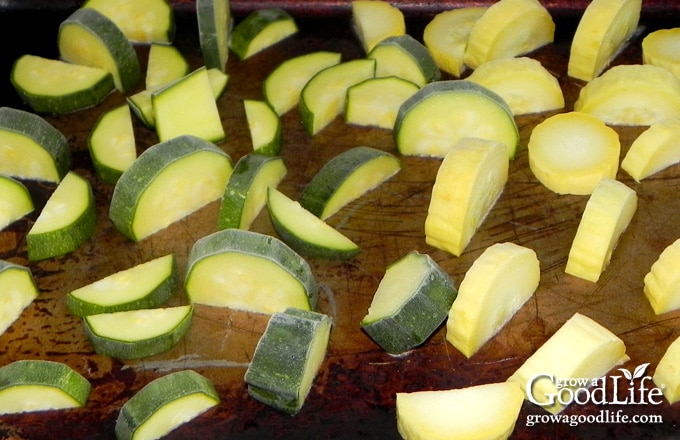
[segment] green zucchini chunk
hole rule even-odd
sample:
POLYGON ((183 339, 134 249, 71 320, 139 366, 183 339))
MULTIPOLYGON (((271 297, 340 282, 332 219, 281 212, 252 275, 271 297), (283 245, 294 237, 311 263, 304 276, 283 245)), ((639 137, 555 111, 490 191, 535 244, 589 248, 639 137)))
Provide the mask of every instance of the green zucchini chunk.
POLYGON ((222 198, 218 215, 218 229, 234 228, 243 229, 249 229, 252 223, 266 203, 268 187, 276 187, 288 172, 282 157, 252 153, 244 156, 238 160, 228 181, 222 198))
POLYGON ((33 301, 39 294, 38 288, 30 269, 24 266, 4 260, 0 260, 0 303, 3 307, 0 311, 0 336, 19 318, 21 314, 33 301))
POLYGON ((68 365, 58 362, 43 360, 20 360, 9 363, 0 368, 0 414, 11 414, 29 412, 66 409, 86 406, 91 390, 91 384, 87 379, 68 365))
POLYGON ((85 333, 96 353, 123 360, 132 359, 139 359, 165 352, 175 346, 187 333, 192 321, 193 313, 193 304, 173 307, 131 310, 84 316, 83 325, 85 333))
POLYGON ((71 171, 63 179, 49 198, 26 237, 28 256, 29 261, 37 261, 66 254, 75 250, 92 237, 96 229, 97 219, 93 190, 88 180, 76 173, 71 171))
POLYGON ((405 155, 443 157, 456 142, 465 137, 488 139, 505 145, 510 159, 514 158, 519 142, 519 131, 511 110, 505 101, 496 93, 478 84, 463 80, 450 80, 428 83, 402 104, 397 115, 393 132, 395 143, 399 152, 405 155))
POLYGON ((244 60, 268 48, 294 34, 298 32, 298 28, 296 23, 292 16, 282 9, 277 7, 268 8, 257 10, 251 13, 235 26, 232 30, 229 43, 231 48, 240 59, 244 60))
POLYGON ((220 307, 227 307, 259 313, 270 314, 282 311, 289 307, 310 310, 315 308, 318 297, 318 288, 312 271, 307 261, 279 239, 269 235, 238 229, 225 229, 201 238, 194 244, 188 258, 184 288, 190 302, 220 307))
POLYGON ((284 242, 297 252, 307 258, 334 260, 344 260, 354 258, 360 251, 359 246, 339 231, 302 207, 299 203, 291 199, 273 187, 268 187, 267 206, 274 229, 284 242))
POLYGON ((300 199, 300 204, 306 209, 322 219, 327 219, 345 206, 379 185, 400 171, 401 165, 397 157, 387 152, 371 147, 362 146, 354 147, 339 154, 325 164, 305 187, 300 199))
POLYGON ((121 408, 115 423, 115 435, 118 440, 132 440, 157 439, 163 437, 181 425, 189 422, 218 404, 220 400, 212 381, 192 370, 182 370, 155 379, 147 384, 127 401, 121 408))
POLYGON ((89 284, 68 292, 66 296, 66 305, 71 313, 80 317, 97 314, 131 310, 156 308, 161 306, 172 297, 176 290, 178 277, 176 259, 173 254, 169 254, 114 273, 89 284))
POLYGON ((34 211, 35 207, 32 197, 26 186, 20 181, 9 176, 0 174, 0 231, 32 212, 34 211))
POLYGON ((232 25, 230 0, 196 0, 196 12, 200 47, 203 57, 203 64, 209 69, 215 68, 225 73, 229 52, 229 43, 231 24, 232 25))
POLYGON ((109 216, 115 227, 126 236, 135 241, 139 241, 161 230, 221 197, 233 168, 230 156, 212 143, 191 135, 183 135, 154 145, 145 150, 129 168, 119 178, 114 188, 109 208, 109 216))
POLYGON ((437 329, 444 321, 457 295, 457 290, 448 274, 428 255, 412 251, 388 267, 379 285, 367 314, 361 321, 361 328, 379 345, 390 354, 402 354, 423 344, 437 329))
POLYGON ((254 152, 271 155, 279 155, 281 150, 283 135, 282 124, 278 114, 274 110, 266 101, 249 99, 243 101, 253 149, 254 152))
POLYGON ((72 156, 68 141, 61 132, 40 116, 29 112, 8 107, 0 107, 0 173, 22 179, 35 180, 57 183, 69 172, 72 164, 72 156))
POLYGON ((13 65, 10 78, 12 84, 22 100, 38 113, 55 114, 65 114, 94 106, 102 101, 114 88, 113 78, 109 72, 100 68, 74 64, 27 54, 17 59, 13 65))
POLYGON ((266 328, 257 345, 244 379, 247 384, 249 394, 254 398, 266 404, 294 416, 302 407, 325 356, 332 325, 332 319, 324 314, 292 308, 272 315, 266 328))
POLYGON ((387 76, 367 79, 348 88, 344 114, 346 123, 361 126, 372 126, 389 130, 393 129, 399 109, 404 102, 419 90, 419 86, 412 82, 396 76, 387 76))
POLYGON ((146 44, 170 44, 174 38, 176 27, 174 10, 171 4, 166 0, 87 0, 81 7, 86 8, 92 8, 97 10, 115 23, 127 39, 135 43, 146 44))
POLYGON ((116 88, 123 93, 128 92, 138 85, 142 77, 142 73, 137 54, 131 43, 116 24, 110 19, 94 8, 78 8, 59 25, 57 41, 60 58, 65 61, 75 64, 101 68, 111 73, 116 88))
POLYGON ((381 41, 368 53, 367 58, 376 60, 376 77, 396 76, 412 82, 421 87, 428 83, 440 80, 441 72, 434 59, 426 47, 409 34, 391 36, 381 41))
POLYGON ((88 150, 97 176, 107 183, 115 184, 125 170, 130 167, 137 157, 136 143, 130 107, 125 103, 102 114, 92 129, 88 138, 88 150))

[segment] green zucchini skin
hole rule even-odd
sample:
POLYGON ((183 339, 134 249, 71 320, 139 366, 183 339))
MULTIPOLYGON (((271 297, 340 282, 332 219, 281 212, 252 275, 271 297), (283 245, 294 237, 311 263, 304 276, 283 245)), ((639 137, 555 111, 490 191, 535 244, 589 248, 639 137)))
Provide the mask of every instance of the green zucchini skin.
POLYGON ((97 354, 109 356, 120 360, 139 359, 168 351, 178 343, 187 333, 191 325, 193 316, 194 306, 190 304, 190 310, 172 331, 147 339, 129 342, 103 338, 96 334, 88 323, 88 317, 83 317, 83 326, 86 337, 93 345, 97 354))
POLYGON ((381 76, 381 72, 392 72, 394 67, 381 65, 380 50, 385 47, 392 46, 398 47, 406 55, 410 56, 418 67, 422 75, 422 82, 418 81, 414 81, 414 78, 403 78, 412 81, 418 85, 421 86, 441 79, 441 72, 434 59, 426 47, 412 36, 408 34, 394 36, 388 37, 377 44, 367 56, 367 58, 376 59, 376 76, 381 76))
POLYGON ((387 352, 394 355, 402 354, 424 343, 446 319, 451 306, 457 295, 457 291, 449 275, 427 254, 420 254, 420 257, 427 260, 430 267, 427 277, 421 280, 416 292, 402 306, 398 312, 391 316, 371 322, 362 322, 361 327, 371 338, 387 352))
POLYGON ((302 378, 307 368, 311 345, 317 332, 324 331, 324 326, 330 330, 332 319, 321 313, 290 308, 282 312, 273 314, 265 331, 259 341, 244 379, 248 387, 248 393, 255 399, 291 415, 298 413, 302 406, 309 390, 301 389, 302 378))
POLYGON ((118 230, 132 240, 137 240, 133 227, 137 204, 149 183, 161 174, 167 166, 184 157, 203 151, 209 151, 226 158, 231 162, 230 156, 212 143, 192 135, 182 135, 154 145, 145 150, 128 169, 124 171, 115 185, 109 208, 109 217, 118 230))
POLYGON ((246 58, 250 47, 250 43, 261 31, 274 22, 286 20, 294 21, 292 16, 281 8, 277 7, 268 8, 257 10, 250 14, 234 27, 231 34, 230 45, 232 51, 242 60, 246 58))
POLYGON ((323 217, 327 202, 339 188, 338 184, 345 181, 353 172, 363 165, 374 159, 381 157, 394 157, 392 154, 372 147, 360 146, 349 149, 334 157, 324 165, 304 188, 299 201, 303 207, 318 217, 323 217))
POLYGON ((203 394, 215 401, 216 406, 221 400, 212 382, 200 374, 192 370, 181 370, 155 379, 142 388, 123 405, 117 417, 114 430, 117 440, 130 440, 134 438, 136 429, 140 426, 166 404, 180 398, 198 393, 203 394))
MULTIPOLYGON (((30 106, 36 113, 47 114, 66 114, 92 107, 100 103, 115 87, 112 75, 109 72, 101 76, 98 81, 92 84, 75 91, 65 94, 44 94, 34 93, 26 88, 30 83, 31 79, 22 77, 24 75, 31 72, 23 72, 23 63, 30 57, 38 58, 31 55, 24 55, 15 61, 11 71, 10 81, 21 98, 23 102, 30 106)), ((51 60, 46 62, 52 62, 58 65, 59 61, 51 60)))
MULTIPOLYGON (((64 135, 52 125, 40 116, 30 112, 9 107, 0 107, 0 140, 2 137, 2 132, 5 131, 21 135, 31 139, 46 150, 50 154, 54 160, 54 165, 59 179, 63 178, 70 170, 72 166, 72 156, 68 141, 64 135)), ((7 173, 3 168, 3 164, 0 162, 0 172, 7 173)))
POLYGON ((196 12, 199 35, 199 42, 203 58, 204 65, 209 69, 216 68, 223 72, 226 72, 226 64, 228 59, 229 49, 228 45, 231 23, 231 9, 229 0, 196 0, 196 12), (222 6, 225 16, 219 18, 215 14, 222 6), (217 2, 222 2, 222 5, 218 5, 217 2))
POLYGON ((269 235, 241 229, 228 228, 214 233, 197 240, 190 252, 188 259, 185 280, 189 279, 193 267, 203 259, 226 252, 237 252, 269 260, 280 266, 301 283, 306 292, 311 311, 316 307, 318 299, 318 287, 311 268, 308 262, 279 239, 269 235))
POLYGON ((58 41, 61 41, 61 31, 65 26, 72 25, 81 27, 93 34, 106 46, 116 63, 117 71, 120 83, 115 85, 121 92, 125 93, 130 91, 139 84, 143 76, 142 71, 137 54, 132 44, 114 22, 97 10, 89 7, 77 9, 61 23, 58 33, 58 41))
POLYGON ((21 360, 12 362, 0 368, 0 392, 9 387, 20 385, 46 385, 55 387, 70 395, 80 406, 85 406, 90 396, 91 388, 91 384, 86 378, 69 366, 59 362, 33 359, 31 360, 21 360))

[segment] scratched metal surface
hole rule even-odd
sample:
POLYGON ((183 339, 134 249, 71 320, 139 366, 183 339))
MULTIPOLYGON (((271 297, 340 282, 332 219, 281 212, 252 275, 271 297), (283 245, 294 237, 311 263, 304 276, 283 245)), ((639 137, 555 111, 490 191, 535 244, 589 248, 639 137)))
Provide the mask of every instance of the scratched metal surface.
MULTIPOLYGON (((82 409, 0 417, 0 438, 40 440, 57 438, 80 439, 114 439, 113 426, 121 405, 150 380, 174 370, 193 368, 213 380, 221 396, 220 405, 170 434, 167 438, 240 439, 398 438, 394 406, 395 392, 455 388, 504 380, 576 311, 595 319, 625 340, 630 362, 623 366, 630 369, 648 361, 652 372, 669 343, 680 335, 680 312, 655 317, 642 293, 642 279, 660 252, 680 235, 680 168, 674 166, 638 184, 621 171, 618 177, 638 192, 639 208, 600 281, 595 284, 563 274, 568 251, 586 201, 584 196, 556 196, 537 182, 528 167, 526 145, 532 128, 550 114, 518 117, 522 142, 504 193, 462 256, 455 257, 425 245, 423 227, 431 189, 439 163, 436 159, 401 157, 402 172, 332 217, 329 222, 362 246, 362 253, 348 262, 309 261, 321 288, 318 310, 332 316, 335 322, 326 358, 302 411, 293 418, 250 399, 242 378, 267 316, 198 305, 189 334, 171 351, 139 361, 121 362, 95 354, 86 339, 79 319, 69 315, 64 302, 65 293, 114 272, 173 251, 182 273, 190 247, 199 238, 216 230, 217 202, 141 242, 133 244, 114 229, 106 214, 113 187, 95 178, 85 143, 95 121, 104 111, 124 102, 124 96, 113 92, 100 106, 63 116, 45 118, 66 135, 74 153, 74 170, 91 180, 97 201, 98 227, 94 237, 76 252, 34 264, 26 260, 25 236, 53 187, 29 183, 39 210, 0 233, 0 258, 30 266, 42 294, 0 339, 0 363, 21 359, 48 359, 67 363, 85 375, 94 385, 89 403, 82 409), (490 244, 509 240, 536 250, 543 271, 538 291, 501 332, 468 360, 445 341, 445 328, 440 328, 424 345, 401 357, 388 356, 358 328, 387 265, 413 249, 430 254, 459 284, 472 262, 490 244)), ((245 62, 229 57, 229 88, 218 104, 228 138, 219 144, 235 161, 251 149, 241 100, 262 98, 261 81, 282 60, 318 49, 341 51, 345 60, 364 55, 345 17, 310 17, 311 12, 300 17, 300 34, 245 62)), ((367 144, 396 154, 391 131, 351 126, 338 119, 313 138, 303 132, 296 109, 285 115, 283 157, 290 171, 279 188, 294 199, 325 161, 350 147, 367 144)), ((679 407, 666 404, 612 408, 630 415, 660 414, 666 422, 659 425, 589 424, 573 427, 559 423, 526 427, 526 417, 543 411, 525 402, 511 439, 599 439, 676 438, 680 420, 679 407)), ((7 10, 0 15, 3 45, 9 44, 6 22, 22 20, 40 30, 42 40, 5 48, 4 67, 21 52, 55 55, 55 29, 66 10, 25 13, 7 10)), ((532 54, 559 78, 570 110, 582 84, 565 76, 573 21, 556 18, 559 24, 556 42, 532 54)), ((201 64, 194 17, 179 6, 176 44, 195 68, 201 64)), ((615 63, 640 63, 640 36, 622 53, 615 63)), ((643 127, 619 128, 623 156, 643 127)), ((136 123, 135 128, 140 151, 156 142, 155 134, 136 123)), ((2 104, 21 107, 3 70, 2 104)), ((251 229, 275 235, 265 209, 251 229)), ((569 407, 567 414, 595 415, 600 408, 590 405, 569 407)), ((423 20, 409 21, 409 32, 420 39, 423 20)), ((665 20, 646 20, 646 31, 673 23, 665 20)), ((180 287, 172 304, 187 302, 180 287)), ((147 48, 137 47, 143 64, 147 48)), ((244 9, 248 2, 233 2, 244 9)))

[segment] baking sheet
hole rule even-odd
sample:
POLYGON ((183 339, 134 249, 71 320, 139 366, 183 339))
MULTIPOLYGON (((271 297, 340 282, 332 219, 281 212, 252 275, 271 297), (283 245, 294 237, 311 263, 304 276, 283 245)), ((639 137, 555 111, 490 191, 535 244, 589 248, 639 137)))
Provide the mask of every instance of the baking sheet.
MULTIPOLYGON (((32 264, 26 260, 25 236, 53 187, 29 182, 38 210, 0 233, 0 258, 30 266, 42 294, 0 339, 0 359, 3 364, 20 359, 48 359, 66 363, 90 379, 94 388, 87 407, 81 409, 0 417, 0 438, 27 439, 114 439, 113 426, 120 407, 147 382, 166 373, 190 367, 212 379, 221 395, 221 404, 170 434, 167 438, 242 439, 398 438, 394 406, 395 392, 457 388, 504 380, 576 311, 592 317, 625 340, 630 361, 621 367, 631 370, 646 362, 651 374, 669 343, 680 335, 680 312, 655 316, 642 293, 642 279, 661 251, 680 236, 680 198, 680 168, 675 166, 637 184, 622 170, 617 177, 638 192, 639 208, 599 283, 591 283, 563 274, 568 252, 587 198, 582 196, 556 196, 537 182, 528 167, 526 144, 533 127, 552 113, 517 117, 522 142, 504 193, 462 256, 455 257, 425 245, 423 226, 431 190, 440 160, 400 156, 402 172, 328 220, 362 247, 360 255, 347 262, 309 261, 321 287, 318 310, 330 315, 335 321, 326 358, 302 411, 292 418, 249 398, 242 377, 268 316, 198 305, 189 334, 171 351, 139 361, 123 362, 95 354, 85 337, 80 320, 70 315, 63 300, 67 292, 114 272, 170 252, 177 256, 181 273, 191 246, 199 238, 216 230, 217 202, 145 240, 134 244, 115 230, 108 218, 108 204, 113 188, 95 177, 87 152, 87 137, 95 121, 105 111, 124 102, 124 96, 114 92, 99 106, 68 115, 45 117, 67 137, 74 153, 74 170, 92 181, 98 208, 98 227, 94 237, 74 253, 32 264), (535 295, 494 339, 468 360, 445 341, 445 328, 441 328, 421 347, 399 358, 387 355, 358 328, 387 265, 412 250, 428 253, 459 283, 476 257, 491 243, 509 241, 535 249, 542 265, 541 283, 535 295)), ((300 33, 245 62, 230 56, 228 92, 217 101, 227 136, 219 145, 236 160, 250 151, 250 141, 241 100, 262 98, 261 82, 276 65, 293 56, 321 49, 339 51, 345 60, 364 56, 346 16, 348 2, 273 2, 265 4, 289 5, 298 13, 300 33)), ((338 119, 312 138, 301 127, 297 110, 285 114, 283 157, 290 171, 279 188, 293 199, 326 161, 350 147, 366 145, 396 153, 390 130, 351 126, 338 119)), ((633 416, 662 416, 664 423, 586 423, 573 426, 560 422, 527 426, 528 417, 546 412, 525 402, 511 439, 601 439, 676 438, 680 417, 677 405, 572 405, 564 414, 594 416, 605 410, 633 416)), ((28 11, 9 7, 1 13, 5 68, 20 52, 56 56, 56 26, 70 11, 69 7, 28 11), (21 35, 39 31, 41 38, 10 46, 8 41, 24 41, 7 30, 12 21, 21 35)), ((569 78, 565 71, 574 21, 555 12, 558 25, 556 42, 531 54, 559 78, 570 110, 583 83, 569 78)), ((677 22, 674 4, 657 11, 664 2, 645 2, 645 31, 617 58, 616 63, 641 63, 639 43, 646 32, 677 22)), ((177 45, 194 68, 202 64, 190 2, 177 1, 177 45)), ((422 11, 409 16, 408 32, 420 39, 428 8, 440 8, 444 3, 402 2, 406 9, 422 11)), ((153 132, 134 122, 140 151, 158 141, 153 132)), ((643 127, 618 127, 623 155, 643 127)), ((275 235, 265 209, 251 229, 275 235)), ((3 74, 3 105, 21 106, 3 74)), ((232 2, 237 17, 264 2, 232 2)), ((179 288, 172 304, 187 302, 179 288)), ((144 66, 146 47, 137 47, 144 66)), ((581 2, 555 2, 566 8, 581 2)))

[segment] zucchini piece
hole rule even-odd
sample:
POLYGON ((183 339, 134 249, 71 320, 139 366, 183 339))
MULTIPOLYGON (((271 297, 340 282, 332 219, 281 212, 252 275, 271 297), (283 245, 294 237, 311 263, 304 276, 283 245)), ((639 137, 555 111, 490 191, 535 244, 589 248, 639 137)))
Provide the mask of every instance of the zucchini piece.
POLYGON ((192 370, 181 370, 152 380, 128 400, 121 408, 117 418, 114 430, 117 440, 137 440, 162 438, 178 427, 191 421, 220 403, 220 398, 212 382, 207 378, 192 370))
POLYGON ((279 116, 269 105, 266 101, 246 99, 243 102, 253 149, 255 153, 275 156, 280 154, 283 135, 282 126, 279 116))
POLYGON ((644 37, 641 44, 643 63, 657 66, 665 68, 670 71, 680 80, 680 65, 675 48, 680 44, 680 28, 676 28, 667 29, 661 29, 651 32, 644 37))
MULTIPOLYGON (((561 412, 565 407, 560 400, 553 398, 561 393, 551 378, 560 378, 564 388, 569 388, 573 391, 574 386, 569 384, 569 379, 586 379, 590 382, 603 376, 614 367, 629 360, 624 342, 609 330, 594 320, 580 313, 575 313, 508 378, 509 382, 517 383, 525 394, 525 399, 538 404, 553 415, 561 412)), ((580 383, 576 380, 572 383, 580 383)))
POLYGON ((459 389, 407 392, 396 393, 397 428, 403 439, 410 440, 429 438, 434 439, 454 438, 458 440, 477 440, 486 439, 503 440, 509 438, 513 432, 524 401, 522 392, 516 384, 500 382, 473 386, 459 389))
POLYGON ((318 297, 317 285, 309 264, 298 254, 283 242, 272 236, 239 229, 225 229, 199 239, 194 245, 189 255, 184 286, 187 295, 191 302, 221 307, 227 307, 259 313, 270 314, 282 311, 289 307, 293 307, 305 310, 314 310, 318 297))
POLYGON ((548 10, 543 6, 539 0, 499 0, 487 8, 483 15, 474 23, 468 37, 464 57, 464 61, 467 66, 475 69, 485 62, 502 58, 510 58, 530 53, 554 41, 555 24, 548 10))
POLYGON ((390 36, 405 35, 406 29, 404 14, 398 8, 383 0, 355 0, 351 2, 352 18, 352 24, 354 29, 366 54, 370 52, 377 43, 390 36))
POLYGON ((464 60, 464 56, 468 38, 474 24, 486 11, 487 7, 461 7, 444 11, 437 14, 426 25, 423 32, 423 43, 429 51, 438 67, 443 71, 459 78, 467 69, 464 60))
POLYGON ((678 261, 680 261, 680 239, 677 240, 665 248, 660 254, 657 259, 652 265, 649 272, 644 276, 644 286, 643 291, 652 308, 657 315, 680 309, 680 272, 678 269, 678 261))
POLYGON ((233 27, 229 42, 230 47, 240 60, 244 60, 282 41, 298 32, 298 27, 293 17, 281 8, 275 7, 260 9, 251 13, 240 22, 233 27))
POLYGON ((377 43, 367 55, 367 59, 374 59, 376 63, 375 77, 396 76, 412 82, 421 87, 428 83, 440 80, 441 72, 426 47, 409 34, 389 37, 377 43))
POLYGON ((101 102, 114 88, 113 78, 108 71, 95 67, 84 66, 27 54, 22 56, 16 60, 12 67, 10 80, 21 99, 37 113, 64 114, 91 107, 101 102))
POLYGON ((93 127, 88 138, 88 148, 95 171, 99 178, 108 183, 115 184, 123 172, 132 165, 137 156, 136 144, 130 107, 125 103, 103 113, 93 127))
POLYGON ((173 8, 167 0, 87 0, 81 7, 95 9, 107 17, 117 25, 128 40, 136 43, 157 44, 169 44, 173 41, 175 33, 175 20, 173 8))
POLYGON ((585 81, 589 81, 598 76, 616 56, 627 40, 632 37, 639 23, 642 0, 592 0, 583 12, 572 40, 568 63, 567 74, 571 77, 585 81))
POLYGON ((427 84, 403 103, 398 112, 394 128, 394 137, 398 151, 405 155, 444 157, 451 147, 461 139, 467 137, 481 138, 501 143, 506 147, 507 155, 510 159, 514 158, 519 142, 519 131, 512 111, 504 100, 496 93, 471 81, 457 80, 447 80, 427 84))
POLYGON ((305 187, 300 199, 300 204, 310 212, 324 220, 336 213, 343 207, 375 188, 399 172, 401 168, 401 164, 398 158, 390 153, 371 147, 361 146, 354 147, 339 154, 325 164, 305 187))
POLYGON ((558 110, 564 108, 565 104, 564 94, 557 78, 550 73, 538 60, 526 57, 514 57, 516 58, 499 59, 486 62, 481 65, 470 74, 466 79, 486 87, 501 96, 508 105, 514 116, 558 110))
POLYGON ((26 186, 18 180, 8 176, 0 174, 0 232, 8 226, 34 211, 35 207, 33 200, 26 186))
POLYGON ((97 223, 97 218, 94 197, 91 185, 88 180, 74 172, 69 172, 59 184, 46 203, 26 237, 28 256, 29 261, 36 261, 58 256, 74 251, 92 237, 96 229, 97 223))
POLYGON ((499 198, 508 179, 509 163, 505 146, 497 142, 476 138, 463 138, 450 149, 440 165, 433 188, 424 227, 427 244, 446 251, 456 256, 460 256, 499 198))
POLYGON ((304 208, 297 202, 289 198, 275 188, 267 187, 267 205, 271 221, 280 238, 294 250, 306 258, 333 260, 344 260, 353 258, 360 252, 360 248, 349 238, 304 208))
POLYGON ((311 136, 315 135, 329 124, 338 116, 343 113, 345 106, 347 89, 353 85, 375 76, 375 60, 363 58, 344 62, 323 69, 314 75, 306 84, 301 92, 299 103, 299 111, 304 130, 311 136))
POLYGON ((90 395, 91 385, 89 381, 79 373, 64 363, 44 360, 18 360, 10 363, 0 368, 0 414, 9 414, 39 411, 57 410, 81 407, 86 405, 90 395))
POLYGON ((316 376, 324 360, 332 326, 332 319, 326 315, 316 312, 290 308, 270 316, 268 324, 256 347, 250 364, 244 377, 250 396, 270 406, 291 415, 297 414, 304 404, 316 376))
POLYGON ((0 173, 22 179, 36 180, 57 183, 69 172, 72 164, 72 156, 68 141, 61 132, 40 116, 29 112, 8 107, 0 107, 0 173))
POLYGON ((603 178, 615 178, 619 166, 620 144, 618 133, 594 116, 579 112, 566 112, 548 117, 533 129, 528 142, 528 152, 530 168, 537 179, 550 190, 559 194, 567 194, 588 195, 603 178), (580 133, 575 137, 573 133, 580 133))
POLYGON ((652 124, 639 135, 632 143, 621 164, 621 168, 638 182, 660 171, 680 162, 680 144, 678 140, 680 136, 680 120, 664 120, 652 124))
POLYGON ((166 141, 174 137, 185 135, 193 135, 211 142, 218 142, 226 137, 208 73, 206 67, 202 66, 181 78, 152 93, 151 98, 155 129, 160 141, 166 141))
POLYGON ((85 316, 83 320, 84 331, 96 353, 123 360, 132 359, 139 359, 161 353, 171 349, 186 335, 191 323, 194 309, 193 304, 173 307, 132 310, 104 313, 85 316))
POLYGON ((232 22, 230 0, 196 0, 195 4, 198 28, 199 42, 204 65, 208 69, 217 69, 222 72, 226 72, 226 65, 228 60, 229 50, 228 44, 232 22))
POLYGON ((394 126, 398 110, 404 102, 419 90, 419 86, 412 82, 395 76, 371 78, 349 87, 347 91, 346 104, 344 112, 346 123, 361 126, 372 126, 391 130, 394 126))
POLYGON ((278 156, 272 156, 253 153, 244 156, 237 162, 227 183, 222 198, 218 215, 218 229, 232 228, 249 229, 252 223, 266 203, 268 187, 276 187, 286 175, 287 169, 282 158, 278 156))
POLYGON ((39 295, 39 290, 30 269, 24 266, 4 260, 0 260, 0 303, 2 306, 0 309, 0 336, 19 318, 22 313, 39 295))
POLYGON ((339 64, 341 60, 341 52, 317 51, 288 59, 284 61, 268 74, 263 83, 263 93, 266 100, 279 116, 298 106, 302 89, 315 74, 327 67, 339 64))
POLYGON ((115 227, 127 237, 134 241, 139 241, 161 230, 219 198, 222 194, 233 169, 231 158, 228 154, 211 143, 191 135, 183 135, 156 144, 146 149, 128 169, 121 175, 114 188, 109 209, 109 216, 115 227))
POLYGON ((574 104, 574 111, 591 114, 609 125, 651 125, 662 120, 673 119, 680 119, 680 81, 669 71, 664 68, 652 65, 631 64, 614 66, 598 77, 590 81, 580 90, 578 98, 574 104))
POLYGON ((457 298, 449 310, 446 340, 468 358, 475 354, 485 343, 498 333, 533 294, 538 286, 540 278, 540 264, 535 252, 531 249, 508 242, 495 244, 485 249, 468 270, 459 287, 457 298))
POLYGON ((137 54, 131 43, 114 22, 95 9, 91 8, 78 8, 60 24, 57 39, 59 53, 62 60, 75 64, 101 68, 111 73, 116 89, 123 93, 128 92, 138 85, 142 77, 142 73, 137 54))
POLYGON ((148 309, 160 307, 173 296, 176 290, 178 274, 176 259, 172 253, 117 272, 71 291, 66 294, 66 304, 70 312, 76 316, 84 317, 90 315, 140 309, 148 309))
POLYGON ((150 45, 148 55, 147 66, 145 78, 145 86, 147 90, 155 90, 187 75, 190 71, 189 64, 177 47, 171 45, 154 43, 150 45))
POLYGON ((610 178, 604 178, 596 186, 589 198, 571 246, 566 266, 565 273, 593 282, 597 282, 601 274, 609 264, 613 252, 621 236, 628 226, 637 209, 637 196, 634 190, 630 188, 623 183, 610 178))
POLYGON ((652 377, 653 382, 658 388, 662 390, 664 396, 671 405, 680 400, 680 377, 677 373, 677 367, 680 363, 680 338, 676 338, 669 346, 659 361, 652 377))
POLYGON ((220 98, 224 93, 227 87, 229 79, 229 75, 217 68, 208 68, 207 71, 209 79, 213 93, 213 95, 216 100, 220 98))
POLYGON ((401 354, 422 344, 436 331, 446 318, 448 312, 457 295, 457 291, 450 277, 429 255, 413 251, 388 266, 375 293, 367 313, 361 321, 361 328, 379 345, 390 354, 401 354))

